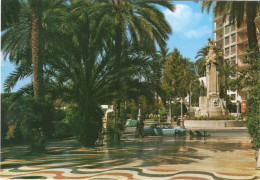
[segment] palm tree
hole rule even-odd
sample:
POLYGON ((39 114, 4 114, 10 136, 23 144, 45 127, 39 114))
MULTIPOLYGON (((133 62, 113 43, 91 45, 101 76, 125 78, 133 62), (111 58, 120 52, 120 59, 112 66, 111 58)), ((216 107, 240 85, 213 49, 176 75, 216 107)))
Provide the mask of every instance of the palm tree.
POLYGON ((19 2, 19 0, 2 0, 1 3, 1 29, 2 31, 9 27, 10 26, 14 23, 17 23, 19 20, 19 15, 21 10, 21 6, 19 2))
POLYGON ((49 10, 50 9, 57 8, 58 4, 62 4, 62 0, 53 2, 46 0, 44 1, 38 0, 34 1, 20 1, 20 10, 18 22, 14 23, 7 27, 3 33, 2 40, 2 49, 5 59, 8 55, 9 60, 19 66, 22 64, 28 66, 32 66, 34 72, 26 74, 23 72, 20 78, 17 76, 12 83, 6 83, 5 86, 6 91, 10 91, 18 80, 30 75, 33 74, 34 92, 34 96, 35 100, 42 98, 43 94, 43 66, 47 62, 43 62, 45 54, 42 54, 43 48, 46 48, 46 42, 50 42, 51 38, 54 42, 54 37, 49 30, 48 36, 45 31, 47 26, 52 28, 54 21, 48 21, 49 16, 53 16, 53 11, 49 10), (48 11, 48 15, 46 15, 46 11, 48 11), (43 29, 42 25, 46 26, 43 29))
MULTIPOLYGON (((47 47, 46 40, 48 35, 44 33, 43 25, 53 26, 45 21, 46 17, 42 15, 46 9, 55 7, 63 1, 57 1, 53 2, 45 0, 45 1, 40 0, 32 1, 20 1, 20 8, 19 17, 17 22, 13 22, 9 25, 8 25, 3 33, 2 40, 2 49, 4 56, 9 58, 10 61, 15 63, 17 66, 15 71, 9 75, 5 82, 5 91, 10 91, 19 80, 29 76, 33 74, 33 86, 29 84, 22 88, 17 94, 20 95, 25 91, 30 92, 32 87, 33 87, 33 94, 36 104, 39 104, 39 107, 44 107, 40 105, 43 104, 43 75, 43 65, 46 65, 43 55, 42 50, 47 47)), ((38 150, 44 150, 44 144, 40 144, 42 137, 38 136, 41 132, 41 128, 36 125, 35 129, 37 129, 34 139, 36 141, 32 143, 32 152, 34 147, 38 150), (41 146, 37 147, 37 144, 41 146)), ((42 113, 42 109, 37 109, 40 111, 36 113, 42 113)), ((41 120, 44 121, 44 114, 41 118, 41 120)), ((53 13, 48 13, 47 17, 51 15, 53 13)))
MULTIPOLYGON (((123 61, 122 53, 123 49, 123 44, 126 39, 130 39, 135 46, 137 47, 144 42, 155 52, 155 42, 161 47, 165 46, 165 40, 168 39, 168 34, 171 33, 171 29, 165 18, 163 14, 155 5, 160 5, 169 9, 173 11, 175 7, 166 1, 143 1, 113 0, 109 0, 97 4, 97 8, 95 8, 101 18, 100 19, 98 29, 110 29, 111 34, 114 40, 116 52, 115 53, 115 57, 116 62, 114 67, 118 73, 116 76, 118 81, 115 84, 115 89, 120 89, 121 83, 122 80, 120 78, 123 72, 121 68, 123 61)), ((117 109, 117 122, 121 121, 120 120, 120 106, 121 98, 120 91, 118 91, 115 101, 117 109)))
MULTIPOLYGON (((236 23, 239 28, 244 20, 245 20, 244 15, 246 15, 247 31, 248 41, 249 45, 249 49, 257 49, 258 41, 257 42, 256 26, 254 22, 255 17, 257 16, 257 12, 259 7, 259 2, 257 1, 216 1, 214 8, 214 10, 215 16, 219 15, 223 15, 223 19, 224 21, 228 15, 230 23, 236 23)), ((213 1, 203 1, 202 4, 202 8, 201 6, 202 11, 206 8, 207 8, 207 12, 209 12, 212 5, 213 5, 213 1)))
POLYGON ((197 54, 195 58, 198 58, 195 64, 197 68, 198 74, 201 78, 202 77, 206 75, 206 67, 205 63, 206 61, 205 59, 208 53, 208 46, 206 46, 202 48, 197 52, 197 54))
POLYGON ((230 88, 230 84, 231 78, 230 78, 232 75, 233 77, 236 72, 236 66, 234 65, 232 65, 231 66, 230 61, 221 60, 223 61, 220 61, 218 69, 219 73, 219 81, 220 93, 220 97, 224 99, 226 101, 228 101, 228 97, 227 92, 230 88))

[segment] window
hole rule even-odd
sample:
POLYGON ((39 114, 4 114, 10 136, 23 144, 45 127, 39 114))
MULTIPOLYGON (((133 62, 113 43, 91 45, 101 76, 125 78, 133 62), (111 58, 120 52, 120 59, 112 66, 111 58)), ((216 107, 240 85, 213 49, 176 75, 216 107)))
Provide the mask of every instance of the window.
POLYGON ((229 56, 229 48, 225 48, 225 56, 229 56))
POLYGON ((225 38, 225 45, 228 45, 229 43, 229 36, 225 38))
POLYGON ((233 31, 237 28, 236 27, 233 23, 231 26, 231 31, 233 31))
POLYGON ((231 96, 231 100, 236 100, 236 95, 235 94, 231 94, 230 98, 231 96))
POLYGON ((228 34, 230 31, 230 26, 226 26, 225 29, 225 34, 228 34))
POLYGON ((231 43, 234 43, 236 40, 236 34, 232 34, 231 37, 231 43))
POLYGON ((236 52, 236 46, 231 46, 231 55, 235 54, 236 52))
POLYGON ((231 63, 231 65, 235 65, 236 63, 236 58, 234 57, 232 57, 230 61, 231 63))

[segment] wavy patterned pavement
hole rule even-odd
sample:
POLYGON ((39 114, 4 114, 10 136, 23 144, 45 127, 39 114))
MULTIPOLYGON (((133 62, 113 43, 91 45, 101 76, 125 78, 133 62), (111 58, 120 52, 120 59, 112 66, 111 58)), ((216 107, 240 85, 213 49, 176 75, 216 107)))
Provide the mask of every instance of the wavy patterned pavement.
POLYGON ((1 152, 1 162, 0 179, 129 179, 152 180, 154 179, 181 180, 253 180, 260 179, 259 172, 255 170, 256 164, 254 150, 251 149, 251 142, 247 137, 225 138, 196 139, 164 137, 147 137, 142 141, 138 141, 128 134, 120 144, 116 145, 106 143, 105 145, 91 148, 83 148, 76 140, 71 139, 60 141, 54 141, 49 143, 45 154, 29 154, 26 146, 14 146, 2 147, 1 152))
POLYGON ((250 180, 257 179, 257 177, 253 175, 225 173, 192 171, 166 170, 162 170, 154 168, 149 167, 135 168, 114 168, 110 167, 104 168, 93 168, 95 169, 87 168, 58 168, 46 169, 46 167, 36 166, 24 166, 20 168, 5 169, 1 171, 1 179, 9 178, 22 179, 153 179, 182 180, 186 179, 199 180, 210 180, 214 179, 219 180, 229 179, 238 180, 250 180))

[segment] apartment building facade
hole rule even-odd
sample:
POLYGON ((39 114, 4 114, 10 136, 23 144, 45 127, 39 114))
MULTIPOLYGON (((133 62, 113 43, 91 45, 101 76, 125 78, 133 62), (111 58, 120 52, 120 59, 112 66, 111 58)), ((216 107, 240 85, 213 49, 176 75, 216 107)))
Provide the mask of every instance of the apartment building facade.
MULTIPOLYGON (((228 20, 224 21, 222 16, 216 16, 213 21, 215 27, 213 30, 213 32, 215 36, 215 43, 216 47, 220 48, 223 50, 224 54, 224 58, 225 60, 230 62, 231 65, 237 65, 237 70, 242 70, 248 67, 249 65, 243 62, 243 57, 246 53, 247 48, 248 50, 248 47, 247 28, 245 20, 238 29, 235 24, 230 24, 228 20)), ((235 103, 246 101, 247 97, 247 88, 245 88, 240 91, 230 91, 230 90, 227 92, 230 97, 232 102, 235 103)), ((236 78, 237 74, 235 76, 230 78, 236 78)))

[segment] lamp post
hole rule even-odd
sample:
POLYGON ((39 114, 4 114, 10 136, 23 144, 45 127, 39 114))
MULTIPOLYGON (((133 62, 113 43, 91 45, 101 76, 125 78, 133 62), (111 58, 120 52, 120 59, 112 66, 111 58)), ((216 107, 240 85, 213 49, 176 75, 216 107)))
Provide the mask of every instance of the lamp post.
POLYGON ((183 115, 183 99, 181 97, 181 117, 180 124, 181 128, 184 128, 183 115))

